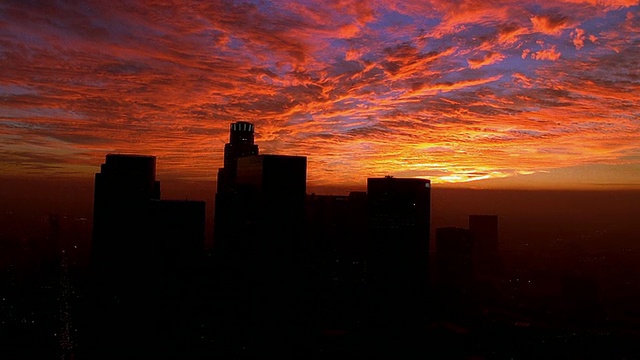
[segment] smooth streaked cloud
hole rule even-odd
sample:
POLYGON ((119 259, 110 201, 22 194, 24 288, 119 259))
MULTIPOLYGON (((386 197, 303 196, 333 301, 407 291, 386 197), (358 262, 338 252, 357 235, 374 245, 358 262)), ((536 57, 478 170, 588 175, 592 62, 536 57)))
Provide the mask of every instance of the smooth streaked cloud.
POLYGON ((254 1, 173 1, 156 2, 94 1, 81 5, 71 2, 4 2, 0 7, 0 64, 4 70, 0 78, 0 154, 3 174, 27 174, 91 176, 108 151, 155 154, 165 177, 214 180, 231 121, 247 120, 256 123, 256 140, 262 152, 308 155, 310 184, 349 184, 382 175, 429 177, 438 182, 476 180, 534 173, 552 168, 602 164, 626 166, 640 159, 640 109, 638 103, 640 77, 637 50, 640 43, 640 7, 637 1, 482 1, 474 0, 407 2, 357 1, 304 1, 267 3, 254 1))

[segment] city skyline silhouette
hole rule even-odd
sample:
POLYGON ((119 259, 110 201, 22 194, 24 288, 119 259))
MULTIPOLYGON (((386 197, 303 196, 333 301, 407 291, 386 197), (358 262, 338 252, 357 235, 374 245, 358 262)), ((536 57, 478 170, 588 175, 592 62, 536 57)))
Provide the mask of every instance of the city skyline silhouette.
MULTIPOLYGON (((8 274, 58 281, 56 286, 43 286, 37 281, 3 282, 5 291, 10 290, 6 309, 16 309, 18 297, 40 313, 48 315, 20 329, 13 325, 12 311, 5 313, 5 331, 16 331, 3 346, 13 358, 60 356, 64 358, 208 358, 217 356, 251 358, 333 358, 337 356, 483 358, 512 357, 516 358, 604 356, 618 358, 636 355, 638 334, 633 328, 635 301, 640 292, 633 292, 635 244, 631 240, 636 230, 616 213, 588 225, 584 220, 600 211, 570 218, 566 213, 582 209, 588 193, 550 193, 557 197, 539 198, 543 192, 512 192, 443 190, 438 200, 438 187, 425 179, 388 177, 368 177, 365 191, 354 189, 345 195, 317 194, 306 189, 307 156, 260 153, 253 139, 254 125, 248 121, 229 124, 229 142, 224 148, 225 166, 217 172, 224 179, 209 200, 170 198, 157 179, 157 159, 154 155, 109 153, 94 178, 93 215, 81 218, 53 213, 46 217, 43 240, 11 242, 11 231, 3 234, 5 249, 18 257, 3 262, 8 274), (60 317, 44 311, 52 306, 61 308, 60 317), (26 297, 28 292, 41 291, 39 300, 26 297), (29 340, 40 344, 39 350, 26 348, 29 340), (39 329, 56 332, 37 335, 39 329)), ((3 214, 4 229, 11 214, 3 214)), ((634 197, 625 197, 630 207, 634 197)))
POLYGON ((7 0, 0 7, 0 153, 0 358, 14 359, 409 358, 484 359, 640 359, 640 223, 636 220, 640 199, 640 78, 637 55, 640 38, 640 2, 632 0, 495 2, 426 0, 422 2, 289 0, 274 2, 249 0, 145 2, 141 1, 41 2, 7 0))

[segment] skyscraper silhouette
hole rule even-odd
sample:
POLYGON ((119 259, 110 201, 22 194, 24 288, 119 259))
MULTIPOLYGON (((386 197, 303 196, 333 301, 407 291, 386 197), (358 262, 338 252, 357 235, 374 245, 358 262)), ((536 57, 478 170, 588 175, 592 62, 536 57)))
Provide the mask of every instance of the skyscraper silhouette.
POLYGON ((305 289, 306 264, 308 248, 304 237, 307 158, 303 156, 273 155, 257 155, 239 158, 237 164, 236 191, 234 197, 236 203, 228 208, 234 211, 231 215, 230 229, 224 250, 227 257, 234 260, 233 268, 237 278, 239 302, 243 304, 244 310, 241 314, 246 326, 241 331, 241 336, 245 338, 249 353, 253 355, 291 356, 300 345, 301 324, 309 322, 305 296, 310 295, 305 289))
POLYGON ((370 342, 378 348, 376 352, 391 357, 414 356, 421 351, 420 338, 425 336, 424 324, 427 320, 429 274, 428 269, 431 203, 431 185, 429 180, 412 178, 396 178, 388 176, 383 178, 367 178, 368 213, 369 231, 366 248, 368 298, 367 302, 370 310, 370 319, 369 330, 373 332, 370 342))
POLYGON ((154 357, 163 352, 161 325, 176 314, 177 308, 170 306, 172 299, 176 299, 173 283, 185 280, 204 245, 205 205, 204 201, 160 201, 160 183, 156 179, 156 158, 152 156, 121 154, 108 154, 100 172, 95 177, 92 253, 92 263, 95 307, 92 324, 95 342, 91 356, 101 358, 142 357, 154 357))
POLYGON ((258 155, 259 150, 258 145, 254 144, 254 124, 247 122, 242 121, 232 123, 230 126, 229 143, 226 143, 224 149, 224 160, 223 167, 218 169, 217 182, 217 190, 215 195, 214 212, 214 247, 218 249, 224 247, 227 239, 231 236, 232 223, 237 220, 233 216, 243 209, 234 207, 240 203, 236 184, 237 170, 237 162, 239 158, 247 156, 258 155))
POLYGON ((245 156, 258 155, 258 145, 254 144, 254 125, 248 122, 240 121, 230 124, 230 130, 229 143, 226 143, 224 149, 224 160, 223 167, 218 170, 217 185, 217 193, 226 193, 232 191, 235 185, 237 170, 237 159, 245 156))
POLYGON ((121 154, 107 154, 105 163, 101 165, 101 171, 95 175, 92 252, 92 266, 104 281, 111 279, 120 278, 126 279, 131 272, 131 268, 138 267, 147 247, 144 241, 147 237, 149 229, 145 223, 145 216, 148 210, 149 200, 160 200, 160 183, 155 179, 156 173, 156 158, 152 156, 121 154))
POLYGON ((428 257, 430 237, 430 195, 431 185, 429 180, 409 178, 396 178, 388 176, 383 178, 367 178, 368 211, 370 235, 368 249, 369 253, 368 257, 370 272, 370 280, 376 283, 392 285, 402 281, 420 281, 415 276, 426 277, 428 270, 428 257))

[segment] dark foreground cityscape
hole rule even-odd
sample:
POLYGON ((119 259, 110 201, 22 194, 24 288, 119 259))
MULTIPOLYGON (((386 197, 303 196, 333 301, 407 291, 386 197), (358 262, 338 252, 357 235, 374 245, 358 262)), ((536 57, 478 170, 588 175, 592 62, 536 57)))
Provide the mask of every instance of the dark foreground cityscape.
MULTIPOLYGON (((535 359, 630 359, 640 357, 640 264, 637 225, 615 233, 616 221, 600 229, 601 219, 578 223, 567 233, 567 219, 583 219, 572 213, 538 226, 535 198, 527 204, 506 201, 507 214, 520 213, 517 221, 494 213, 472 213, 448 217, 433 206, 430 180, 392 177, 368 178, 366 191, 353 191, 346 195, 320 195, 306 192, 306 156, 259 154, 252 123, 237 122, 230 125, 230 141, 224 147, 224 167, 218 170, 212 247, 206 247, 206 201, 162 199, 154 155, 108 154, 96 175, 92 218, 51 214, 27 231, 17 232, 12 211, 5 211, 0 219, 0 357, 4 359, 101 359, 326 358, 535 359), (506 241, 502 235, 505 221, 509 227, 527 229, 506 241)), ((544 209, 548 216, 557 210, 544 209)), ((479 201, 469 196, 464 202, 479 201)))

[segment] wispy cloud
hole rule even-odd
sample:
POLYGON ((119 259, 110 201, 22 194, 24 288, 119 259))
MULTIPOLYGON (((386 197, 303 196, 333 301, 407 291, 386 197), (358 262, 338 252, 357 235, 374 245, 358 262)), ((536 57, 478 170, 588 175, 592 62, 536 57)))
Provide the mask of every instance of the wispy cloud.
POLYGON ((410 2, 365 1, 245 2, 227 0, 207 1, 107 1, 85 2, 5 1, 0 6, 0 139, 1 173, 89 176, 109 151, 156 154, 167 176, 213 180, 220 165, 229 122, 247 120, 256 123, 256 140, 263 152, 306 154, 309 158, 309 181, 316 184, 352 183, 369 176, 392 174, 429 177, 436 181, 463 181, 536 172, 542 169, 593 164, 626 164, 638 158, 640 139, 639 107, 640 77, 637 50, 640 43, 640 7, 637 1, 567 0, 552 2, 441 0, 410 2))

